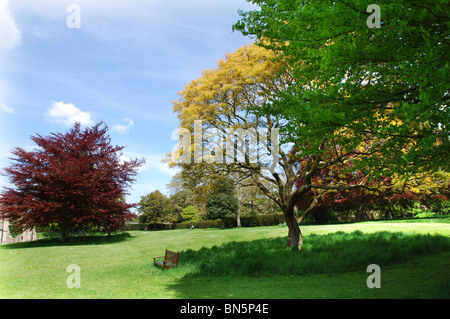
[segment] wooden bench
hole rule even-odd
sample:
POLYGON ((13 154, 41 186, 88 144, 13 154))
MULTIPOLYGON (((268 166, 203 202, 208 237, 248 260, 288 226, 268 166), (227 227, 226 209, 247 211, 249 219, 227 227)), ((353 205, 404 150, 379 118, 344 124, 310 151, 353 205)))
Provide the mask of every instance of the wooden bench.
POLYGON ((165 256, 154 257, 154 265, 161 267, 165 270, 167 268, 173 267, 177 267, 179 258, 179 252, 174 252, 167 249, 166 248, 165 256), (161 261, 157 261, 157 259, 164 259, 161 261))

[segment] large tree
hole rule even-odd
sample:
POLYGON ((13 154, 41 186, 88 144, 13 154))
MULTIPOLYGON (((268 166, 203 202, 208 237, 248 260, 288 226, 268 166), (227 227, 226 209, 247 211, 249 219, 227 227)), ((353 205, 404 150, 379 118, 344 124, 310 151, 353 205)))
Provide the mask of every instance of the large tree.
POLYGON ((281 0, 252 0, 258 9, 241 13, 242 19, 233 27, 247 35, 256 37, 259 45, 274 50, 294 78, 291 86, 276 95, 266 109, 269 113, 289 120, 284 128, 298 148, 311 154, 320 154, 324 138, 339 137, 339 142, 350 150, 364 142, 368 135, 375 136, 381 141, 376 148, 381 157, 366 157, 354 162, 355 166, 376 168, 379 175, 403 172, 449 170, 448 152, 450 148, 449 79, 450 42, 449 13, 449 1, 395 0, 373 2, 364 0, 311 0, 303 1, 281 0))
MULTIPOLYGON (((290 220, 289 201, 296 179, 296 161, 283 145, 279 146, 277 132, 281 123, 276 117, 252 111, 261 109, 269 99, 272 93, 277 92, 290 84, 290 76, 286 73, 279 75, 282 66, 272 61, 273 52, 252 44, 239 49, 218 62, 217 68, 204 71, 201 77, 191 82, 179 93, 180 99, 174 102, 174 111, 178 114, 181 128, 186 130, 180 141, 188 143, 180 143, 171 156, 171 161, 183 167, 183 173, 202 182, 224 176, 236 176, 240 180, 248 179, 285 212, 286 219, 293 221, 288 224, 299 229, 293 216, 290 220), (236 138, 229 132, 240 132, 245 131, 248 135, 236 138), (199 135, 199 125, 202 130, 199 135), (215 161, 210 161, 212 156, 215 161)), ((196 189, 209 189, 207 185, 196 185, 196 189)), ((298 242, 289 240, 288 245, 298 242)), ((295 205, 291 205, 292 211, 295 205)))
POLYGON ((0 217, 8 218, 17 225, 30 229, 36 226, 52 226, 60 231, 60 241, 65 241, 70 231, 93 227, 100 230, 113 231, 121 229, 133 215, 129 210, 135 204, 128 204, 124 199, 143 161, 138 159, 123 161, 121 157, 122 146, 113 146, 107 133, 108 129, 104 122, 84 129, 78 123, 66 133, 53 133, 48 136, 37 135, 30 138, 38 147, 30 152, 18 147, 13 150, 13 164, 3 171, 14 187, 7 187, 0 196, 0 217))
MULTIPOLYGON (((448 151, 450 147, 448 103, 449 95, 449 28, 448 24, 449 4, 444 1, 425 2, 416 0, 381 1, 377 7, 367 1, 327 0, 293 1, 252 0, 260 8, 246 12, 240 12, 242 18, 233 28, 256 38, 259 45, 275 52, 277 59, 293 78, 290 85, 272 95, 264 107, 264 113, 286 121, 280 128, 286 140, 293 143, 304 164, 299 169, 301 184, 292 194, 288 210, 289 220, 293 218, 290 206, 313 188, 325 191, 341 189, 369 188, 369 181, 394 174, 410 176, 419 172, 431 173, 441 169, 449 171, 448 151), (317 172, 333 165, 343 165, 352 161, 355 170, 362 170, 367 178, 354 185, 346 185, 345 181, 335 181, 328 185, 316 184, 313 179, 317 172), (380 18, 379 29, 376 22, 380 18)), ((290 230, 299 233, 293 225, 290 230)))
MULTIPOLYGON (((295 111, 295 104, 289 109, 292 113, 283 113, 280 105, 287 94, 300 85, 295 78, 295 68, 284 67, 284 63, 290 62, 286 58, 274 59, 278 57, 275 50, 268 50, 252 45, 242 47, 219 62, 217 68, 204 71, 201 77, 188 84, 180 94, 181 98, 174 103, 174 108, 184 129, 179 147, 172 155, 172 159, 183 159, 182 166, 197 176, 227 174, 235 174, 249 178, 264 194, 275 202, 283 211, 288 228, 287 246, 301 249, 303 242, 299 224, 302 218, 296 218, 296 202, 303 196, 307 196, 311 189, 320 189, 310 204, 315 205, 326 192, 339 189, 352 190, 358 188, 377 191, 389 189, 389 185, 377 183, 377 176, 371 168, 380 162, 389 162, 391 156, 382 152, 386 144, 386 138, 374 135, 370 131, 358 132, 353 128, 344 126, 345 118, 338 121, 342 126, 333 126, 309 141, 308 128, 321 127, 322 121, 313 122, 315 118, 320 118, 322 109, 311 103, 299 108, 299 116, 295 111), (362 169, 365 177, 357 183, 349 183, 345 180, 337 180, 325 185, 315 178, 321 170, 338 165, 344 168, 349 167, 347 163, 365 163, 362 169), (268 153, 273 156, 273 165, 264 167, 264 160, 259 155, 268 153), (264 141, 266 134, 273 135, 279 128, 280 132, 279 146, 276 140, 264 141), (230 138, 230 131, 237 132, 240 128, 248 133, 236 139, 230 138), (313 114, 306 120, 301 118, 308 109, 313 114), (291 128, 305 129, 299 131, 291 128), (228 154, 229 149, 234 151, 228 154)), ((397 151, 406 153, 413 143, 395 145, 397 151)), ((393 125, 401 128, 401 120, 396 120, 393 125)), ((383 114, 377 114, 380 118, 389 119, 383 114)), ((309 82, 309 86, 313 86, 314 82, 309 82)), ((305 211, 312 211, 309 207, 305 211)))
POLYGON ((343 147, 336 149, 336 142, 324 141, 319 147, 323 154, 319 156, 307 156, 299 153, 298 149, 289 144, 289 134, 278 137, 276 133, 289 122, 281 117, 267 113, 266 109, 272 96, 287 89, 292 83, 289 73, 283 72, 280 64, 273 61, 274 55, 272 51, 253 45, 241 47, 218 62, 218 68, 204 71, 201 77, 188 84, 180 94, 181 98, 174 103, 174 108, 185 131, 178 148, 172 155, 172 160, 185 159, 180 163, 189 174, 201 177, 205 175, 216 177, 222 174, 251 180, 266 196, 274 201, 282 209, 289 230, 288 235, 287 246, 302 248, 302 238, 295 213, 295 205, 298 198, 310 190, 312 177, 319 170, 367 152, 367 147, 360 145, 358 151, 348 150, 343 147), (235 139, 229 134, 240 130, 247 133, 235 139), (295 190, 295 184, 300 178, 305 182, 295 190), (272 160, 267 162, 267 153, 272 160), (302 156, 305 160, 299 161, 302 156))

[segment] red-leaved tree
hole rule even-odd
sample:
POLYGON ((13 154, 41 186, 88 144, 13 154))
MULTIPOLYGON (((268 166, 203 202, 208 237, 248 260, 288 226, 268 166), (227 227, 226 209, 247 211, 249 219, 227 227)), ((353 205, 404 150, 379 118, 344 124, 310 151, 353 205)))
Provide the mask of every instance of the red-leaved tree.
MULTIPOLYGON (((308 214, 318 214, 323 213, 330 209, 337 213, 345 213, 351 211, 355 212, 355 221, 365 220, 366 210, 374 209, 383 211, 384 217, 392 218, 392 208, 400 207, 403 211, 403 215, 416 201, 426 208, 433 205, 439 207, 439 203, 446 201, 450 198, 450 184, 440 179, 448 176, 446 172, 440 172, 441 176, 435 177, 429 174, 420 174, 407 177, 405 176, 393 178, 389 177, 382 177, 375 178, 366 183, 368 176, 367 172, 356 170, 352 162, 348 161, 344 164, 334 165, 318 170, 311 179, 315 185, 322 185, 324 189, 318 188, 311 189, 296 201, 296 206, 301 212, 298 222, 300 223, 308 214), (365 184, 370 188, 352 188, 352 186, 365 184), (327 186, 337 186, 332 189, 327 189, 327 186)), ((303 180, 299 179, 296 183, 296 189, 302 186, 303 180)), ((299 167, 303 167, 301 162, 299 167)))
MULTIPOLYGON (((379 178, 372 180, 367 184, 367 175, 360 171, 353 169, 353 163, 350 161, 344 164, 334 165, 318 170, 312 178, 313 183, 317 185, 329 186, 334 185, 341 185, 342 189, 337 188, 329 190, 325 189, 311 189, 302 197, 297 200, 296 207, 303 213, 300 217, 300 222, 309 213, 317 213, 324 209, 331 208, 335 211, 345 212, 349 210, 355 211, 357 215, 356 219, 363 219, 363 208, 369 207, 379 202, 387 194, 391 195, 389 187, 391 182, 391 178, 379 178), (367 185, 372 191, 362 188, 350 188, 353 186, 362 184, 367 185)), ((299 179, 296 184, 297 188, 301 186, 303 181, 299 179)))
POLYGON ((60 241, 65 241, 70 231, 90 228, 103 230, 109 232, 122 229, 128 219, 134 216, 129 210, 135 204, 126 204, 125 199, 127 191, 137 174, 137 169, 143 164, 143 160, 136 159, 124 162, 120 157, 124 146, 111 146, 111 138, 107 135, 108 127, 103 123, 99 123, 92 127, 82 130, 80 124, 76 123, 66 134, 54 133, 45 137, 38 135, 31 137, 39 148, 29 151, 17 147, 11 152, 14 156, 12 165, 4 170, 4 175, 8 177, 13 187, 5 188, 0 198, 0 218, 8 218, 15 224, 27 229, 39 226, 45 227, 50 226, 60 231, 60 241))

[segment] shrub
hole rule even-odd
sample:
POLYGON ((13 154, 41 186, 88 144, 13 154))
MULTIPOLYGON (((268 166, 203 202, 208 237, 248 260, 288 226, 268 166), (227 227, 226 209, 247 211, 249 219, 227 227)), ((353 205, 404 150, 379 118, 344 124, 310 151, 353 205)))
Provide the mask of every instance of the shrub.
POLYGON ((236 219, 237 215, 238 207, 239 203, 236 197, 225 193, 217 193, 210 196, 209 197, 206 203, 207 219, 214 220, 218 219, 229 220, 236 219))
POLYGON ((283 214, 275 213, 273 214, 264 214, 257 216, 258 224, 258 226, 272 226, 277 225, 284 222, 284 216, 283 214))
POLYGON ((432 212, 422 212, 424 213, 420 213, 414 216, 414 218, 418 219, 425 218, 433 218, 431 219, 440 218, 446 218, 446 216, 444 215, 432 212))
POLYGON ((145 230, 155 231, 156 230, 166 230, 175 229, 174 224, 170 223, 148 223, 150 224, 145 224, 146 229, 145 230))
POLYGON ((127 224, 124 229, 124 231, 133 231, 142 230, 146 230, 147 227, 146 224, 140 223, 135 223, 131 224, 127 224))
POLYGON ((450 202, 449 200, 445 200, 445 201, 438 202, 438 204, 436 204, 436 212, 443 215, 448 215, 450 212, 450 202))
POLYGON ((321 207, 321 208, 314 210, 307 215, 304 220, 304 223, 319 224, 326 224, 338 222, 339 220, 335 212, 333 212, 331 208, 327 207, 321 207))
POLYGON ((241 226, 244 227, 252 227, 259 226, 258 224, 258 220, 257 216, 241 216, 240 218, 241 222, 241 226))
POLYGON ((194 223, 192 222, 187 222, 174 224, 174 229, 188 229, 192 227, 193 226, 196 228, 204 229, 209 228, 223 228, 224 222, 221 220, 209 220, 205 221, 199 221, 194 223))
MULTIPOLYGON (((177 229, 187 229, 192 227, 193 224, 195 228, 205 229, 208 228, 225 228, 236 227, 236 219, 213 219, 215 220, 210 220, 194 222, 187 222, 172 224, 129 224, 126 229, 127 231, 134 230, 154 230, 177 229)), ((244 227, 271 226, 276 226, 285 223, 284 215, 281 213, 276 213, 272 214, 265 214, 254 216, 247 216, 241 217, 241 226, 244 227)))
POLYGON ((195 223, 201 221, 200 211, 199 210, 197 206, 191 205, 187 205, 182 211, 180 215, 183 220, 187 222, 195 223))
POLYGON ((429 213, 426 208, 425 206, 421 205, 421 203, 416 201, 416 202, 413 203, 412 207, 406 210, 407 216, 413 216, 413 217, 423 213, 429 213))
POLYGON ((181 223, 178 223, 174 225, 175 229, 188 229, 192 227, 193 223, 191 222, 185 222, 181 223))

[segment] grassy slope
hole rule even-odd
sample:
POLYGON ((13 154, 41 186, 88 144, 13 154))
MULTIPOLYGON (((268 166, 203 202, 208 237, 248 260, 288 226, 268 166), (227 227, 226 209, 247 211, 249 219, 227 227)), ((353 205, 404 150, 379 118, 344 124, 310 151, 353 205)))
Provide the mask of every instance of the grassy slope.
MULTIPOLYGON (((294 267, 299 254, 288 251, 282 247, 288 228, 278 227, 268 227, 233 229, 179 230, 152 232, 132 232, 115 236, 111 239, 101 237, 74 239, 63 245, 53 241, 44 241, 0 246, 0 298, 7 298, 419 298, 450 297, 450 252, 447 244, 441 241, 450 239, 450 223, 434 223, 410 222, 393 223, 373 222, 354 224, 318 226, 302 226, 302 232, 305 237, 305 250, 301 252, 305 258, 314 259, 316 249, 322 250, 327 241, 340 241, 344 236, 339 235, 320 236, 339 231, 351 233, 357 230, 364 232, 365 236, 354 235, 353 247, 358 247, 359 243, 370 246, 355 256, 346 256, 362 262, 349 271, 338 265, 339 259, 333 257, 333 244, 328 247, 324 259, 316 264, 330 264, 330 270, 326 267, 319 273, 294 274, 288 267, 294 267), (292 265, 280 268, 277 275, 267 275, 264 271, 259 275, 239 267, 231 274, 212 274, 204 262, 208 256, 221 256, 218 252, 232 252, 236 249, 253 249, 260 250, 259 258, 289 258, 292 265), (386 265, 380 264, 382 289, 368 289, 366 285, 368 263, 360 257, 379 245, 374 233, 379 231, 402 232, 401 239, 388 237, 388 241, 402 240, 393 245, 402 258, 396 259, 397 251, 392 251, 393 257, 389 257, 386 265), (182 251, 180 267, 164 272, 152 265, 152 257, 162 255, 165 248, 182 251), (68 289, 66 283, 69 274, 66 270, 69 264, 76 264, 81 267, 81 289, 68 289), (433 236, 422 237, 413 234, 428 234, 441 235, 441 240, 434 241, 433 236), (402 246, 408 246, 409 251, 402 255, 402 246), (372 242, 363 242, 362 238, 371 238, 375 236, 372 242), (262 250, 268 244, 277 246, 262 250)), ((241 256, 224 259, 228 263, 240 264, 241 256)), ((278 263, 267 263, 268 267, 282 265, 282 260, 278 263)), ((345 242, 338 242, 340 249, 345 252, 345 242)), ((315 269, 314 263, 309 269, 315 269)))

